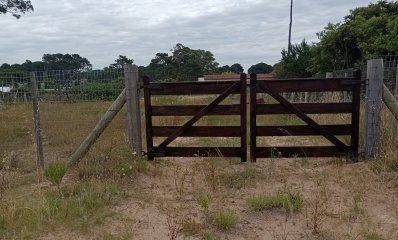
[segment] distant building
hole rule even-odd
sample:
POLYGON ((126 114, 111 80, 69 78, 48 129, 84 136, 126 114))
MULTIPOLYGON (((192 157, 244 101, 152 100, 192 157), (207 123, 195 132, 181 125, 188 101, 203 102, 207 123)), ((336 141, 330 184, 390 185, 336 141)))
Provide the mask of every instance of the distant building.
POLYGON ((10 91, 14 88, 7 86, 0 86, 0 92, 7 93, 12 92, 10 91))
MULTIPOLYGON (((205 75, 203 76, 205 77, 197 79, 200 81, 222 81, 235 80, 239 80, 240 78, 240 74, 215 74, 213 75, 205 75)), ((257 74, 257 80, 269 80, 274 79, 274 78, 273 74, 269 73, 265 74, 257 74)), ((250 77, 250 74, 247 74, 247 78, 249 81, 250 77)))

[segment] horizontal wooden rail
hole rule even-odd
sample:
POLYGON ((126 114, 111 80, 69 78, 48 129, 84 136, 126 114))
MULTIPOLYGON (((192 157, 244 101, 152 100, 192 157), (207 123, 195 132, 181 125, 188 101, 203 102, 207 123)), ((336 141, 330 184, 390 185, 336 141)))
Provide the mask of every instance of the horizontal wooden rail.
POLYGON ((148 156, 153 157, 166 157, 164 156, 173 157, 241 157, 241 147, 167 147, 164 152, 158 152, 154 153, 148 152, 148 156))
MULTIPOLYGON (((205 107, 207 106, 205 105, 175 105, 171 106, 152 106, 152 116, 191 116, 195 114, 205 107)), ((217 106, 213 109, 207 114, 205 115, 240 115, 240 105, 220 105, 218 106, 217 106)))
MULTIPOLYGON (((256 126, 256 135, 259 136, 317 136, 321 134, 309 126, 307 125, 299 125, 295 126, 256 126)), ((352 131, 352 126, 349 124, 345 124, 343 125, 320 125, 325 129, 331 133, 335 135, 351 135, 352 131)))
POLYGON ((257 91, 261 91, 261 85, 266 84, 276 92, 321 92, 344 91, 352 91, 355 84, 357 84, 359 80, 351 79, 326 79, 328 80, 322 79, 296 79, 292 80, 267 80, 257 81, 258 85, 257 86, 257 91))
MULTIPOLYGON (((193 126, 180 135, 180 137, 240 137, 241 135, 240 130, 240 126, 193 126)), ((153 126, 153 137, 163 137, 168 136, 177 130, 180 126, 153 126)))
MULTIPOLYGON (((224 92, 228 87, 235 83, 240 81, 222 81, 218 82, 190 82, 168 83, 151 83, 144 87, 149 90, 151 95, 199 95, 216 94, 220 94, 224 92)), ((240 94, 240 89, 236 89, 230 94, 240 94)))
POLYGON ((344 154, 344 152, 340 151, 339 148, 332 146, 327 146, 295 147, 281 147, 256 147, 256 157, 260 158, 265 157, 269 157, 271 156, 277 158, 281 158, 302 157, 333 157, 338 156, 344 154))
MULTIPOLYGON (((321 114, 342 113, 352 113, 353 109, 352 103, 293 103, 292 105, 298 108, 306 114, 321 114)), ((279 104, 257 104, 257 109, 256 111, 257 115, 276 114, 291 114, 293 113, 283 106, 279 104)))

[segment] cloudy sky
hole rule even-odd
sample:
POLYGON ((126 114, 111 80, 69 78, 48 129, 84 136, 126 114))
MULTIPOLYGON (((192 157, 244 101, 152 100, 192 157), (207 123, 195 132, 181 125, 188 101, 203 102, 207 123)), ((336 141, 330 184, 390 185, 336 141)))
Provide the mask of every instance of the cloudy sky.
MULTIPOLYGON (((36 11, 24 15, 19 21, 10 15, 0 15, 0 63, 21 63, 28 59, 34 61, 40 60, 43 53, 77 53, 89 59, 95 68, 102 68, 112 63, 120 53, 134 59, 137 65, 147 65, 157 52, 168 52, 177 42, 194 49, 202 49, 211 51, 220 65, 230 65, 237 62, 242 64, 246 70, 252 65, 262 61, 272 65, 279 60, 281 49, 287 46, 289 18, 289 8, 290 0, 158 0, 149 1, 141 0, 64 0, 60 1, 48 0, 31 0, 36 11)), ((340 22, 350 9, 361 6, 365 6, 374 1, 366 0, 294 0, 294 20, 292 34, 292 43, 298 43, 304 38, 310 41, 317 41, 316 32, 320 32, 328 22, 340 22)))

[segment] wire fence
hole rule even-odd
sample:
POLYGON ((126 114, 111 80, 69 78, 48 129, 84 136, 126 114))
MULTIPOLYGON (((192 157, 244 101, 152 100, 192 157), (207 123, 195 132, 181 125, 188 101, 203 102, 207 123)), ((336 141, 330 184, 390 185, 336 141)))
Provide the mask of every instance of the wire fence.
MULTIPOLYGON (((40 112, 44 151, 44 158, 48 161, 66 160, 72 152, 84 139, 107 109, 124 88, 124 74, 122 69, 111 69, 113 70, 84 72, 70 71, 12 72, 0 73, 0 161, 13 161, 12 165, 28 170, 35 170, 36 153, 34 141, 34 128, 32 94, 32 78, 36 79, 40 102, 40 112)), ((126 114, 124 110, 111 124, 121 126, 126 124, 126 114)), ((112 142, 108 135, 105 141, 112 142)), ((119 136, 124 133, 115 131, 119 136)))

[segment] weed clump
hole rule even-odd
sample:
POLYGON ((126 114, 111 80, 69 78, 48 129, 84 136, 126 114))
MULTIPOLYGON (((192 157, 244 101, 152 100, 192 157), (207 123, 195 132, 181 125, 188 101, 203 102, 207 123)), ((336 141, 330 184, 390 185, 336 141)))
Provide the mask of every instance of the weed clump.
POLYGON ((268 209, 281 208, 291 212, 296 212, 300 210, 303 204, 303 200, 301 195, 297 193, 296 194, 288 193, 281 193, 274 196, 254 196, 248 199, 248 202, 251 208, 254 210, 260 211, 268 209))
POLYGON ((63 178, 66 173, 67 169, 67 167, 65 163, 61 162, 54 162, 56 163, 51 163, 48 167, 44 172, 44 176, 53 184, 57 186, 58 190, 60 187, 60 185, 63 178))
POLYGON ((229 230, 235 227, 238 221, 236 216, 231 212, 227 211, 219 211, 213 214, 213 222, 216 227, 222 230, 229 230))

